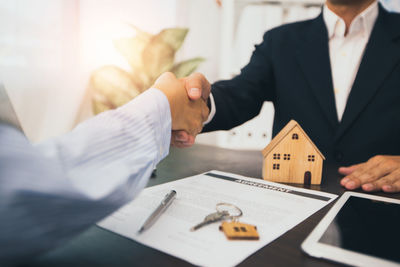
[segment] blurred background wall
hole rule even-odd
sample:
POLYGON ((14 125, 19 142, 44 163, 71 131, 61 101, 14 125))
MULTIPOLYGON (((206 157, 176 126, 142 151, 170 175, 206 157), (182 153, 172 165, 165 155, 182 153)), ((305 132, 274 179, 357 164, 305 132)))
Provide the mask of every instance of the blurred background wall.
MULTIPOLYGON (((323 0, 291 0, 269 1, 245 0, 222 0, 222 7, 218 7, 215 0, 37 0, 0 0, 0 80, 5 86, 28 137, 34 142, 56 136, 72 129, 81 118, 82 110, 90 108, 85 101, 86 89, 90 73, 100 66, 107 64, 115 64, 123 68, 129 68, 126 62, 116 51, 111 40, 116 38, 132 36, 134 32, 128 24, 133 24, 146 31, 156 33, 164 28, 177 26, 190 28, 188 36, 177 56, 178 60, 201 56, 207 60, 198 68, 212 82, 219 79, 232 77, 247 63, 255 44, 260 42, 265 31, 280 24, 318 16, 323 0)), ((261 149, 269 142, 272 124, 273 106, 267 102, 258 117, 244 125, 230 131, 200 135, 196 142, 238 149, 261 149)), ((388 9, 400 11, 400 0, 381 0, 388 9)))

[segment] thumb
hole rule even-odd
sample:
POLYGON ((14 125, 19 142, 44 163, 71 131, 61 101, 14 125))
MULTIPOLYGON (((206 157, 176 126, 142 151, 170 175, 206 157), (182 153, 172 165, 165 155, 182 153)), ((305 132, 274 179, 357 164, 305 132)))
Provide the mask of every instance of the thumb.
POLYGON ((189 98, 192 100, 196 100, 200 98, 201 96, 201 89, 200 89, 196 87, 191 87, 193 88, 189 88, 188 93, 189 98))
POLYGON ((194 73, 189 76, 185 78, 185 86, 188 95, 191 100, 196 100, 202 98, 205 100, 207 100, 210 93, 210 85, 206 78, 200 73, 194 73))

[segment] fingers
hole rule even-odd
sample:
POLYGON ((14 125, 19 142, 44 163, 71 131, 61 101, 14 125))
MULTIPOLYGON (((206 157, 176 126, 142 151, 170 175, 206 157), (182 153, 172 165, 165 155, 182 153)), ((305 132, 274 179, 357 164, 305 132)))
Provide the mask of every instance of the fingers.
POLYGON ((179 139, 177 141, 183 142, 187 142, 187 135, 186 135, 180 131, 185 131, 188 135, 196 136, 202 129, 204 122, 208 116, 208 109, 206 105, 202 99, 192 101, 188 99, 185 92, 185 96, 183 97, 187 99, 180 102, 176 102, 174 106, 178 106, 178 111, 172 119, 172 130, 177 131, 174 135, 175 139, 179 139))
POLYGON ((188 147, 192 146, 195 142, 195 137, 191 135, 189 135, 188 141, 183 143, 184 147, 188 147))
POLYGON ((202 131, 202 122, 204 121, 194 121, 192 124, 192 125, 189 130, 188 128, 186 131, 189 133, 189 136, 194 136, 194 137, 202 131))
POLYGON ((371 192, 371 191, 375 191, 382 190, 385 188, 390 191, 391 190, 398 190, 396 186, 392 186, 400 179, 400 157, 394 156, 375 156, 366 162, 361 164, 354 165, 346 168, 340 168, 339 171, 340 172, 348 175, 341 180, 341 185, 347 189, 352 190, 360 187, 361 186, 363 190, 371 192))
POLYGON ((359 165, 353 172, 342 179, 342 184, 346 189, 353 190, 360 187, 363 183, 371 182, 387 174, 386 166, 382 165, 381 164, 384 159, 379 156, 377 156, 372 158, 365 163, 359 165))
POLYGON ((190 135, 194 137, 199 133, 202 131, 203 126, 203 122, 207 119, 209 111, 205 103, 202 99, 198 99, 200 100, 192 101, 189 103, 189 107, 182 116, 186 116, 186 120, 185 127, 180 130, 185 130, 190 135))
POLYGON ((397 180, 397 181, 390 185, 386 185, 382 186, 382 190, 385 192, 391 193, 400 192, 400 179, 397 180))
MULTIPOLYGON (((189 117, 187 123, 185 124, 187 128, 180 130, 173 130, 171 138, 171 145, 176 147, 183 148, 189 147, 193 145, 195 141, 195 136, 202 131, 203 123, 208 117, 209 111, 203 100, 199 100, 200 104, 201 111, 200 116, 189 117)), ((193 111, 188 112, 188 114, 191 112, 195 113, 195 111, 198 107, 193 107, 193 111)), ((193 102, 191 104, 194 106, 197 104, 193 102)))
POLYGON ((189 140, 189 136, 187 132, 183 131, 175 130, 177 131, 172 131, 172 136, 174 141, 181 142, 187 142, 189 140))
POLYGON ((191 100, 196 100, 202 98, 203 100, 207 100, 209 96, 211 90, 211 86, 210 84, 203 74, 199 73, 194 73, 189 76, 185 78, 184 77, 185 82, 185 86, 188 95, 191 100))
POLYGON ((351 179, 350 175, 356 170, 361 167, 362 168, 365 163, 361 163, 363 164, 358 164, 347 167, 340 167, 338 170, 340 174, 345 175, 345 176, 340 182, 341 185, 344 186, 349 182, 351 181, 351 179))
POLYGON ((346 167, 340 167, 338 170, 340 174, 344 175, 348 175, 350 174, 358 168, 361 164, 357 164, 355 165, 354 165, 346 167))
POLYGON ((187 148, 192 146, 192 144, 182 142, 176 141, 171 141, 171 145, 174 147, 183 148, 187 148))
MULTIPOLYGON (((386 191, 383 189, 389 190, 393 189, 392 186, 398 181, 400 181, 400 171, 397 170, 373 182, 364 184, 362 186, 362 190, 370 192, 383 190, 386 191)), ((395 189, 396 185, 394 188, 395 189)))
POLYGON ((172 131, 171 141, 171 145, 177 147, 181 148, 185 148, 189 147, 193 145, 195 140, 195 137, 190 135, 184 131, 172 131))

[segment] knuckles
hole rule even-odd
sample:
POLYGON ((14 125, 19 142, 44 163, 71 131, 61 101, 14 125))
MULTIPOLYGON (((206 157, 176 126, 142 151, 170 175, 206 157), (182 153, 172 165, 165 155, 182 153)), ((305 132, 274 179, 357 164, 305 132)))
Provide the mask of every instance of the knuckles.
POLYGON ((363 173, 359 176, 364 180, 368 180, 374 177, 376 175, 371 171, 367 171, 363 173))
POLYGON ((373 157, 368 161, 374 163, 379 163, 383 161, 383 159, 384 161, 386 157, 382 155, 377 155, 373 157))
POLYGON ((400 162, 391 158, 387 157, 384 157, 381 162, 379 166, 380 167, 386 170, 394 170, 400 168, 400 162))

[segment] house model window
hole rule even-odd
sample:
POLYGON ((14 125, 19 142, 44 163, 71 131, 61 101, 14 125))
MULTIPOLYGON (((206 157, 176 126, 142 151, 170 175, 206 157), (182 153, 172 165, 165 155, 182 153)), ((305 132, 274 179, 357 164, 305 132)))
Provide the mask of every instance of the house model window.
POLYGON ((322 166, 325 158, 305 132, 297 122, 292 120, 280 131, 262 151, 264 159, 263 162, 263 178, 268 181, 287 183, 310 184, 320 184, 322 175, 322 166))

